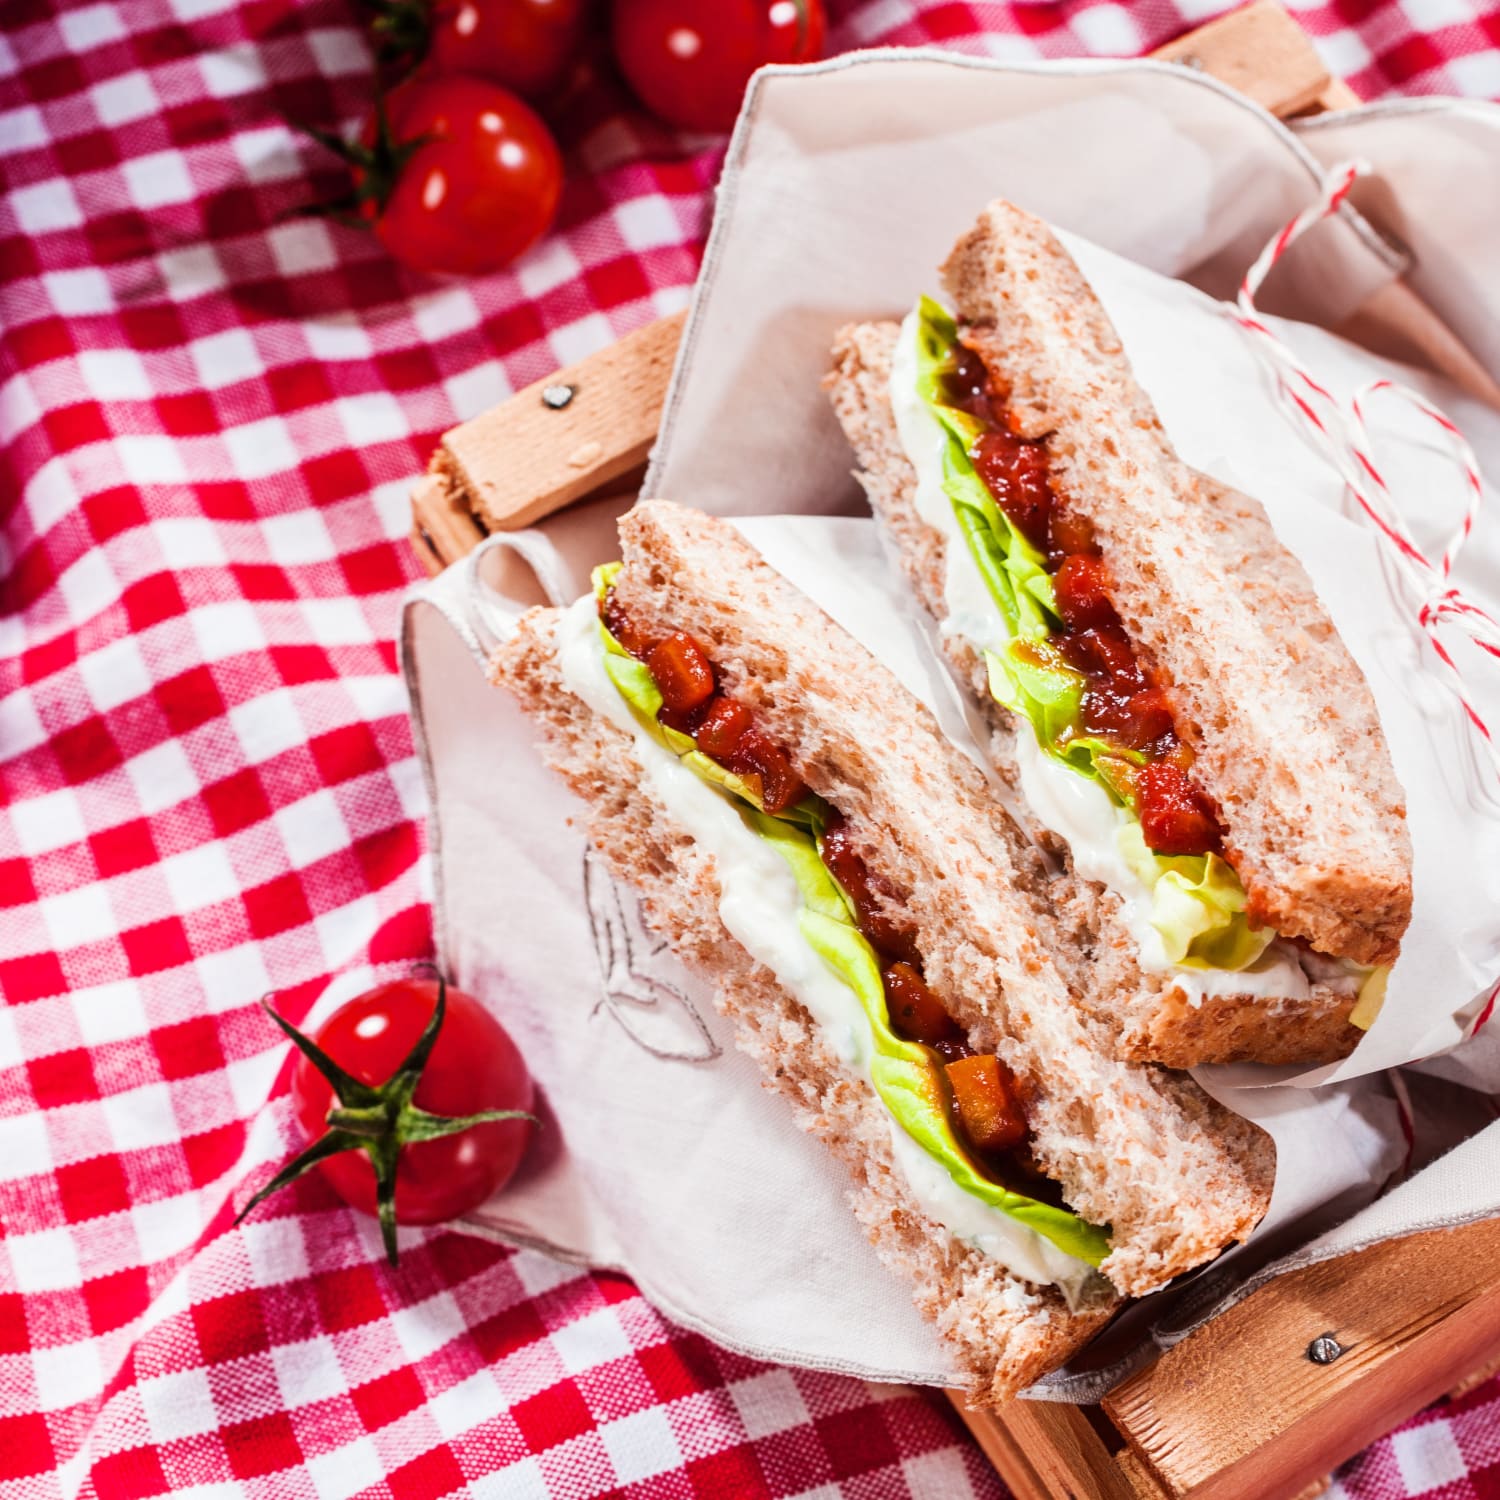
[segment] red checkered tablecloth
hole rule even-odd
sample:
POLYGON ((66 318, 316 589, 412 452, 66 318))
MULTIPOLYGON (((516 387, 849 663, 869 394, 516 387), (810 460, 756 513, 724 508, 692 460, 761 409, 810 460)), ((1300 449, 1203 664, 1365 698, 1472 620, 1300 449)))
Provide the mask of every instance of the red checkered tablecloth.
MULTIPOLYGON (((557 232, 512 272, 457 285, 405 275, 367 237, 290 211, 341 186, 340 171, 287 121, 337 125, 367 105, 371 64, 348 0, 5 0, 0 9, 0 468, 4 589, 0 631, 0 1497, 381 1496, 999 1496, 998 1484, 939 1397, 754 1364, 668 1324, 626 1283, 446 1232, 406 1232, 400 1271, 386 1269, 373 1228, 310 1178, 235 1230, 235 1207, 291 1148, 288 1051, 255 1006, 268 990, 300 1021, 334 975, 388 974, 431 952, 419 782, 392 643, 401 591, 418 574, 406 544, 408 485, 444 428, 687 300, 720 154, 651 123, 601 69, 557 120, 570 171, 557 232)), ((1219 4, 834 2, 833 47, 936 41, 1004 57, 1139 53, 1210 17, 1219 4)), ((1338 0, 1298 10, 1331 64, 1368 97, 1399 90, 1500 97, 1500 11, 1465 0, 1338 0)), ((1500 1385, 1424 1414, 1342 1471, 1339 1492, 1356 1497, 1500 1494, 1500 1385)))

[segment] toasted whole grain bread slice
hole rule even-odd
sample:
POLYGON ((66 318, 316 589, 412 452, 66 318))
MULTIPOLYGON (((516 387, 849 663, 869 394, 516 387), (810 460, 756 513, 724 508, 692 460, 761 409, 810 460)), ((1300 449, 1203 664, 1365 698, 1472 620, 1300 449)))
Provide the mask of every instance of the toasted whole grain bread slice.
MULTIPOLYGON (((1362 1033, 1347 1022, 1356 997, 1353 988, 1314 983, 1307 999, 1267 998, 1247 993, 1205 997, 1196 1005, 1169 973, 1143 971, 1116 893, 1073 872, 1065 843, 1032 819, 1027 832, 1067 860, 1066 872, 1052 881, 1051 901, 1071 924, 1072 941, 1058 950, 1064 969, 1086 966, 1088 973, 1075 981, 1075 993, 1114 1034, 1119 1055, 1180 1068, 1215 1062, 1316 1063, 1346 1056, 1362 1033)), ((897 433, 889 389, 898 324, 883 322, 846 326, 837 336, 828 387, 833 406, 860 464, 858 475, 876 515, 893 538, 905 573, 922 606, 940 623, 945 619, 946 539, 920 516, 916 503, 917 476, 897 433)), ((1285 554, 1254 502, 1203 479, 1203 501, 1218 508, 1221 525, 1212 532, 1216 547, 1258 594, 1274 594, 1271 629, 1285 628, 1275 643, 1297 659, 1312 654, 1348 659, 1300 567, 1284 568, 1285 554)), ((991 724, 990 755, 1005 780, 1019 792, 1016 737, 1032 731, 993 700, 981 655, 960 636, 944 634, 941 647, 991 724)), ((1361 735, 1379 731, 1367 690, 1362 692, 1371 722, 1358 723, 1359 703, 1347 707, 1361 735)), ((1028 806, 1018 794, 1014 801, 1024 817, 1028 806)), ((1324 671, 1340 670, 1337 658, 1324 671)))
MULTIPOLYGON (((1188 1078, 1113 1058, 1105 1031, 1073 1004, 1050 950, 1065 925, 1036 887, 1035 852, 998 807, 979 771, 948 744, 929 715, 869 654, 769 567, 727 523, 659 502, 645 502, 620 523, 625 563, 614 589, 633 621, 650 636, 685 629, 708 647, 724 690, 753 709, 763 730, 786 748, 804 781, 845 815, 873 869, 902 891, 928 981, 977 1050, 1002 1056, 1027 1097, 1034 1160, 1083 1218, 1112 1226, 1111 1253, 1100 1268, 1122 1293, 1152 1291, 1246 1235, 1264 1213, 1274 1172, 1274 1148, 1266 1135, 1214 1102, 1188 1078)), ((590 836, 616 871, 646 894, 646 913, 687 964, 719 989, 719 1001, 774 1085, 803 1099, 803 1118, 854 1168, 856 1208, 884 1257, 917 1281, 917 1298, 957 1341, 979 1384, 999 1392, 1092 1332, 1068 1320, 1051 1290, 1031 1288, 979 1262, 922 1214, 892 1169, 886 1116, 869 1085, 822 1048, 802 1007, 732 942, 718 918, 713 864, 655 802, 624 737, 563 690, 553 659, 557 612, 533 612, 494 658, 494 676, 543 722, 552 761, 590 805, 590 836), (1015 1337, 1027 1347, 1011 1366, 1004 1351, 1015 1337)))
POLYGON ((1206 482, 1177 459, 1149 398, 1136 381, 1115 329, 1081 271, 1046 225, 1004 201, 991 204, 956 246, 941 272, 968 342, 1009 392, 1008 407, 1024 436, 1047 437, 1056 489, 1093 524, 1108 564, 1111 600, 1175 708, 1179 735, 1195 751, 1194 775, 1217 804, 1228 831, 1226 851, 1246 889, 1250 917, 1325 953, 1371 965, 1393 962, 1411 914, 1411 851, 1403 798, 1366 681, 1335 632, 1300 565, 1278 542, 1259 504, 1206 482))

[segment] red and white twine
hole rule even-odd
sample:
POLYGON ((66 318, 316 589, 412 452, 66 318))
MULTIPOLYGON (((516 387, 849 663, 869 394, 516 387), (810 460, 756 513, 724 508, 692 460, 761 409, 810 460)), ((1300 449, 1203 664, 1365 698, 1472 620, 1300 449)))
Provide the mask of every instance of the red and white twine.
POLYGON ((1345 403, 1327 390, 1260 318, 1254 299, 1270 270, 1305 232, 1338 211, 1358 177, 1371 170, 1366 162, 1350 161, 1329 170, 1317 199, 1287 224, 1267 245, 1247 272, 1237 295, 1235 317, 1270 370, 1312 441, 1338 470, 1360 509, 1391 548, 1397 566, 1421 601, 1416 617, 1499 778, 1500 746, 1469 692, 1461 672, 1438 633, 1444 621, 1461 629, 1480 648, 1500 660, 1500 621, 1465 596, 1451 582, 1452 569, 1471 531, 1483 500, 1482 480, 1475 452, 1454 423, 1416 391, 1386 378, 1368 382, 1345 403), (1374 455, 1365 413, 1373 398, 1387 394, 1402 399, 1432 421, 1461 475, 1468 501, 1461 521, 1436 564, 1419 546, 1403 519, 1374 455))

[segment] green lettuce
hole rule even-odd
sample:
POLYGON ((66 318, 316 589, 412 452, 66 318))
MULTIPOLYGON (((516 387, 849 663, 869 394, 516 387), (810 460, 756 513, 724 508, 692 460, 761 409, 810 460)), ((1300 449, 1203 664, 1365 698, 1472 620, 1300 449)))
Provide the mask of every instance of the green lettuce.
MULTIPOLYGON (((1118 805, 1136 814, 1135 773, 1147 757, 1082 732, 1081 708, 1086 678, 1068 664, 1051 640, 1057 605, 1044 558, 1000 510, 968 456, 984 426, 973 416, 946 404, 944 381, 958 338, 957 324, 941 305, 924 295, 916 309, 917 395, 944 429, 943 486, 973 558, 1005 624, 1008 640, 984 646, 989 689, 995 701, 1031 724, 1040 749, 1075 772, 1098 781, 1118 805)), ((1162 857, 1147 849, 1138 821, 1121 829, 1122 854, 1152 892, 1151 924, 1160 934, 1170 960, 1185 967, 1240 970, 1257 961, 1277 934, 1251 925, 1245 913, 1245 893, 1233 869, 1217 855, 1162 857)))
POLYGON ((917 331, 918 394, 946 432, 943 456, 944 487, 975 562, 1011 636, 1044 639, 1051 634, 1056 611, 1053 583, 1043 555, 1030 543, 998 505, 974 467, 968 453, 984 428, 976 418, 944 403, 943 378, 958 334, 954 321, 938 303, 924 296, 919 303, 917 331))
POLYGON ((856 927, 853 913, 819 855, 813 833, 784 824, 773 830, 766 826, 778 821, 752 809, 741 809, 747 825, 772 843, 788 862, 805 901, 798 926, 811 947, 858 998, 872 1037, 871 1078, 877 1093, 902 1129, 939 1163, 961 1189, 1027 1227, 1070 1255, 1096 1268, 1109 1252, 1108 1230, 1086 1223, 1076 1214, 1007 1189, 980 1174, 956 1138, 948 1113, 941 1070, 928 1048, 898 1036, 891 1026, 877 954, 856 927))
MULTIPOLYGON (((696 750, 690 737, 657 722, 655 715, 663 700, 647 666, 627 653, 600 620, 606 670, 642 728, 707 783, 727 794, 746 827, 777 850, 792 872, 803 901, 798 930, 831 971, 854 993, 868 1022, 872 1040, 871 1075, 875 1089, 899 1125, 969 1193, 1095 1268, 1109 1252, 1108 1230, 1084 1222, 1075 1214, 1002 1187, 980 1174, 956 1138, 949 1119, 942 1071, 935 1054, 921 1044, 901 1039, 891 1026, 877 953, 859 931, 852 903, 823 861, 820 848, 830 809, 813 793, 779 815, 768 814, 748 784, 696 750)), ((617 563, 594 570, 594 592, 601 603, 621 565, 617 563)))
POLYGON ((1240 970, 1256 962, 1276 935, 1272 929, 1252 927, 1245 914, 1246 895, 1233 869, 1217 855, 1163 856, 1148 849, 1139 823, 1122 823, 1117 834, 1118 847, 1130 868, 1152 891, 1151 925, 1161 936, 1168 961, 1186 968, 1240 970))
POLYGON ((1003 651, 985 650, 989 689, 996 702, 1031 722, 1040 744, 1050 749, 1068 739, 1077 728, 1085 685, 1084 676, 1067 664, 1055 647, 1046 640, 1021 639, 1011 641, 1003 651))
POLYGON ((1348 1016, 1350 1024, 1367 1031, 1374 1023, 1384 1005, 1391 966, 1383 965, 1367 970, 1361 970, 1362 978, 1355 1005, 1348 1016))

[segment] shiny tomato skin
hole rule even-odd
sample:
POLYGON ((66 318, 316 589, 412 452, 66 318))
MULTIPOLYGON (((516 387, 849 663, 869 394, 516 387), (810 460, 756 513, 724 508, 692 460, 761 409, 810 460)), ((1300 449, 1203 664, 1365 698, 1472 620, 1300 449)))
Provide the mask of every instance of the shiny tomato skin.
POLYGON ((433 14, 428 64, 445 72, 467 73, 487 78, 534 102, 550 96, 567 80, 579 52, 588 10, 587 0, 440 0, 433 14))
MULTIPOLYGON (((449 986, 443 1025, 417 1088, 413 1103, 432 1113, 455 1116, 500 1109, 532 1111, 535 1091, 522 1056, 505 1030, 474 998, 449 986)), ((395 1203, 397 1221, 411 1225, 444 1222, 477 1207, 514 1175, 534 1127, 528 1120, 487 1123, 456 1135, 405 1146, 398 1160, 395 1203)), ((384 1083, 404 1060, 431 1016, 439 989, 436 980, 402 980, 380 985, 340 1007, 312 1039, 347 1072, 372 1086, 384 1083)), ((325 1132, 328 1111, 337 1104, 331 1087, 306 1057, 298 1055, 293 1082, 294 1109, 300 1129, 310 1142, 325 1132)), ((375 1213, 375 1178, 368 1156, 362 1151, 348 1151, 323 1161, 318 1168, 342 1198, 364 1212, 375 1213)))
POLYGON ((753 716, 745 706, 730 698, 720 695, 714 698, 707 707, 694 732, 697 748, 711 757, 722 760, 732 756, 744 736, 752 728, 753 716))
POLYGON ((673 125, 700 131, 728 131, 736 119, 748 81, 756 68, 769 63, 803 63, 820 57, 827 27, 823 0, 805 0, 802 16, 795 0, 613 0, 612 35, 617 61, 632 89, 648 109, 673 125))
MULTIPOLYGON (((496 84, 469 75, 422 72, 393 89, 386 102, 392 134, 398 145, 423 140, 403 167, 383 207, 369 206, 376 234, 392 256, 415 271, 474 276, 501 268, 529 249, 550 228, 562 190, 562 164, 559 150, 543 122, 521 98, 496 84)), ((367 128, 366 140, 374 139, 373 121, 367 128)))

